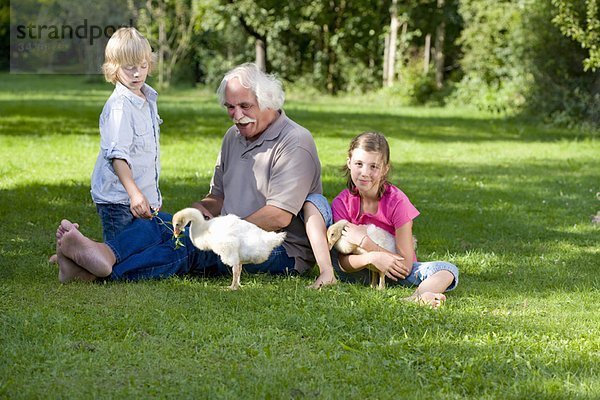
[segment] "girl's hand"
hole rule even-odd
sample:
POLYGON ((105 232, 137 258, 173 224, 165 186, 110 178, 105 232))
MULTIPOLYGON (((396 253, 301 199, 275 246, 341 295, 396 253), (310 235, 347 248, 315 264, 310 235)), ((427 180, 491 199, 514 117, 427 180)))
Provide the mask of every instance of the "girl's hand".
POLYGON ((152 216, 152 211, 149 203, 146 197, 140 192, 138 192, 131 197, 130 202, 130 209, 135 218, 141 218, 150 219, 152 216))
POLYGON ((378 271, 383 272, 385 276, 395 281, 406 278, 410 274, 411 270, 401 262, 405 259, 399 255, 386 252, 372 252, 368 254, 371 256, 371 264, 376 267, 378 271))
POLYGON ((356 225, 349 222, 344 228, 342 234, 345 240, 346 240, 350 243, 360 246, 363 240, 367 234, 367 227, 364 225, 356 225))

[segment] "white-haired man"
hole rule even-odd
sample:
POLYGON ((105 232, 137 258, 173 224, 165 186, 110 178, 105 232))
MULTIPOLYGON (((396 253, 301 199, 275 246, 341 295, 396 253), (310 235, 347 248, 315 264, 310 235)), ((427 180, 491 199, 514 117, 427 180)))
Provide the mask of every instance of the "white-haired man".
MULTIPOLYGON (((234 123, 224 136, 208 195, 193 205, 210 218, 217 215, 234 214, 266 230, 286 232, 286 239, 282 246, 274 249, 268 260, 261 264, 245 265, 246 272, 299 273, 307 271, 315 262, 306 230, 323 233, 325 222, 331 218, 327 200, 322 196, 321 169, 314 141, 310 132, 287 117, 283 110, 284 94, 280 83, 276 78, 261 71, 253 64, 244 64, 233 69, 225 75, 217 92, 220 102, 227 110, 234 123)), ((165 277, 190 273, 220 272, 229 273, 228 269, 213 252, 197 250, 190 242, 175 250, 168 231, 159 222, 139 219, 133 223, 115 238, 104 243, 94 242, 80 233, 78 226, 66 220, 62 221, 57 231, 57 255, 60 269, 59 278, 63 283, 74 279, 91 280, 101 278, 134 280, 165 277)), ((316 254, 327 254, 319 264, 322 272, 312 287, 334 283, 335 279, 328 254, 320 251, 316 254)), ((325 247, 325 241, 314 240, 313 245, 325 247)), ((170 220, 170 215, 160 214, 162 220, 170 220)))

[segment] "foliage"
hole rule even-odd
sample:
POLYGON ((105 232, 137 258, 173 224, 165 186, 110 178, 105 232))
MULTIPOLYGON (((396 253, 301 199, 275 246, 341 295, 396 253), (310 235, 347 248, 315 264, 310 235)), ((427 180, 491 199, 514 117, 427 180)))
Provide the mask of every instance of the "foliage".
MULTIPOLYGON (((600 127, 600 71, 594 71, 599 39, 597 0, 499 0, 445 0, 440 8, 437 0, 398 1, 398 16, 405 24, 399 33, 397 72, 400 82, 382 92, 401 95, 398 101, 414 104, 436 104, 473 105, 481 109, 504 113, 535 113, 542 118, 569 125, 582 123, 600 127), (425 38, 430 37, 434 43, 436 29, 445 26, 444 57, 444 85, 441 91, 431 87, 431 76, 414 68, 424 56, 425 38)), ((280 2, 273 0, 129 0, 129 4, 137 4, 140 20, 158 51, 158 25, 163 24, 168 32, 169 46, 163 46, 172 76, 170 80, 216 87, 225 71, 238 64, 255 59, 255 34, 265 39, 269 70, 296 88, 330 94, 363 93, 380 93, 382 85, 385 38, 389 32, 391 0, 376 2, 369 0, 315 0, 280 2), (148 18, 147 4, 164 6, 165 18, 148 18)), ((90 5, 76 0, 62 0, 69 8, 84 15, 111 4, 102 1, 90 5)), ((37 11, 37 4, 56 4, 58 0, 28 0, 37 11)), ((8 35, 3 36, 0 29, 0 42, 8 48, 8 35)), ((0 7, 0 19, 5 17, 4 8, 0 7)))
MULTIPOLYGON (((304 277, 247 276, 240 292, 222 291, 230 278, 193 277, 133 283, 58 284, 56 268, 45 261, 54 250, 54 232, 61 218, 72 217, 86 234, 101 238, 100 224, 89 195, 89 180, 98 149, 97 114, 111 91, 110 84, 86 84, 81 77, 3 75, 0 79, 0 299, 0 398, 279 398, 362 399, 366 398, 521 399, 592 399, 600 397, 597 369, 600 345, 598 228, 589 219, 598 209, 599 142, 578 130, 541 127, 525 121, 502 120, 495 115, 464 109, 389 107, 385 98, 341 97, 290 98, 285 111, 314 134, 322 163, 325 195, 330 199, 345 187, 339 173, 350 138, 365 128, 385 132, 392 147, 392 181, 401 186, 422 213, 415 222, 421 260, 445 259, 460 265, 461 282, 442 309, 432 310, 400 301, 412 289, 396 287, 381 292, 345 283, 318 292, 306 289, 317 273, 304 277)), ((160 93, 159 106, 163 120, 161 142, 163 172, 161 182, 167 211, 180 209, 206 194, 222 135, 230 122, 209 91, 171 89, 160 93)))
POLYGON ((527 65, 523 63, 525 32, 522 21, 522 8, 516 2, 510 1, 480 0, 467 0, 460 3, 459 11, 465 23, 459 39, 464 54, 461 63, 464 76, 457 85, 453 101, 470 104, 486 110, 501 112, 518 110, 524 103, 524 92, 529 86, 530 74, 527 70, 527 65))
POLYGON ((226 2, 229 14, 241 19, 259 34, 266 37, 269 66, 284 78, 292 82, 301 77, 309 77, 312 85, 332 93, 344 90, 363 90, 379 84, 380 76, 372 72, 380 70, 381 61, 378 53, 383 54, 382 41, 382 32, 386 24, 388 1, 383 2, 374 8, 372 2, 365 0, 349 2, 342 0, 327 1, 315 0, 304 2, 289 2, 282 4, 270 0, 252 1, 226 2))
POLYGON ((586 71, 590 70, 594 71, 600 67, 600 15, 597 0, 582 0, 578 1, 566 0, 552 0, 552 4, 557 8, 557 14, 552 20, 561 30, 564 35, 575 40, 581 44, 581 46, 589 51, 589 56, 584 61, 584 67, 586 71), (585 7, 585 17, 580 16, 580 13, 576 9, 577 6, 585 7))
POLYGON ((5 70, 9 68, 10 42, 10 34, 9 30, 10 20, 10 0, 0 0, 0 71, 5 70))
POLYGON ((528 49, 528 68, 534 79, 534 83, 530 88, 527 98, 525 110, 530 113, 547 116, 550 121, 569 126, 580 124, 600 127, 600 71, 586 71, 582 68, 583 62, 587 55, 586 50, 571 40, 565 40, 558 28, 551 23, 556 11, 550 3, 540 1, 529 7, 525 21, 526 25, 533 34, 529 34, 528 49))
POLYGON ((130 1, 130 8, 136 17, 138 26, 149 40, 158 56, 158 85, 161 89, 166 87, 171 83, 173 74, 177 66, 188 54, 192 48, 193 31, 197 21, 201 17, 206 3, 194 0, 147 0, 144 7, 130 1))
POLYGON ((432 68, 427 74, 423 73, 423 61, 419 58, 413 58, 401 69, 398 81, 392 88, 387 88, 382 91, 388 95, 397 96, 405 105, 422 105, 434 103, 436 101, 440 102, 443 100, 436 96, 440 91, 436 88, 435 77, 435 72, 432 68))
POLYGON ((502 1, 470 0, 461 3, 460 11, 465 23, 460 40, 464 53, 461 63, 464 76, 456 85, 450 101, 461 104, 471 104, 483 109, 501 112, 517 113, 522 112, 544 117, 549 121, 570 126, 578 124, 596 126, 600 124, 598 113, 600 106, 600 74, 582 70, 582 62, 585 57, 585 50, 572 41, 566 40, 552 22, 555 10, 547 1, 538 0, 502 1))

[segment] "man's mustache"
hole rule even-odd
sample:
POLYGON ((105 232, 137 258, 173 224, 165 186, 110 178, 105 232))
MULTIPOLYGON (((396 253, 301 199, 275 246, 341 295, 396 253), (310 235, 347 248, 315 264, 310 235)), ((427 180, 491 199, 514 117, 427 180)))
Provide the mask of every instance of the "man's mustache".
POLYGON ((243 118, 238 119, 232 118, 233 123, 236 124, 243 124, 254 123, 257 121, 254 119, 250 118, 246 116, 241 117, 243 118))

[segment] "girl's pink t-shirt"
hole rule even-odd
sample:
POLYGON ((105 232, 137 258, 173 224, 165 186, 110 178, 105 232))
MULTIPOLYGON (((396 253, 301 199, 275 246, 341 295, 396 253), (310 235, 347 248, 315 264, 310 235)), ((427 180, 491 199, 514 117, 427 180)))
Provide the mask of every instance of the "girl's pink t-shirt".
POLYGON ((333 218, 335 222, 344 219, 354 224, 366 225, 373 224, 385 230, 395 236, 396 229, 417 217, 420 213, 401 190, 395 186, 390 184, 386 184, 384 193, 379 202, 377 214, 372 214, 366 213, 361 215, 361 200, 360 195, 352 195, 348 189, 343 190, 333 201, 332 206, 333 218))

